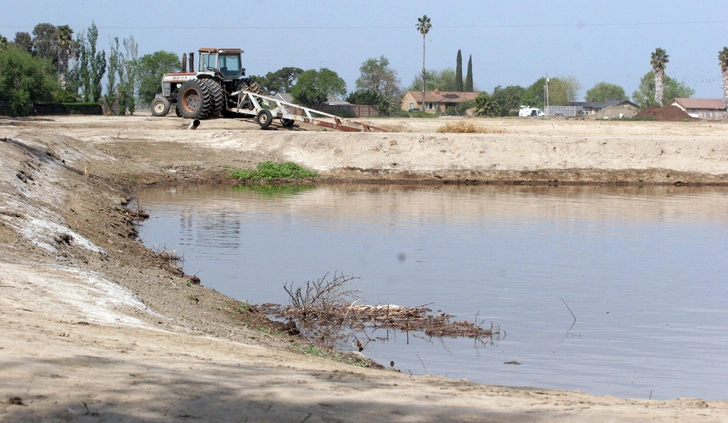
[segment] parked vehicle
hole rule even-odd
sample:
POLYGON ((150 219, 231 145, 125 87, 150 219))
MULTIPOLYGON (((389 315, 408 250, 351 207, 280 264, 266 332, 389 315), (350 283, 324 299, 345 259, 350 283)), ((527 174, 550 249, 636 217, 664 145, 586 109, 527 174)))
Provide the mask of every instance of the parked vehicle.
POLYGON ((544 112, 541 110, 537 108, 533 108, 529 106, 521 106, 519 112, 519 116, 522 117, 541 117, 545 116, 544 112))

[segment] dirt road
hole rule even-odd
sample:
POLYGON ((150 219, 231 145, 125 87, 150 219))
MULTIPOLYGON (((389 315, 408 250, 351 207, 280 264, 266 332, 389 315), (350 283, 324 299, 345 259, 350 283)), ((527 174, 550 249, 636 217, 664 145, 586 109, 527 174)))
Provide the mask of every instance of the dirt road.
POLYGON ((0 119, 0 327, 0 421, 130 422, 135 421, 429 421, 728 421, 728 402, 693 399, 651 401, 592 396, 576 392, 490 386, 436 377, 417 377, 370 367, 355 356, 340 359, 357 365, 316 357, 322 352, 271 327, 262 316, 211 290, 190 282, 190 276, 137 242, 134 224, 140 211, 127 208, 134 187, 153 183, 224 182, 231 168, 252 167, 264 160, 291 161, 318 171, 327 183, 355 179, 433 183, 605 183, 728 184, 728 122, 620 122, 512 119, 476 121, 480 125, 500 129, 491 134, 437 134, 448 119, 376 121, 393 132, 370 134, 346 134, 307 129, 260 131, 255 124, 233 120, 204 121, 198 130, 190 131, 180 118, 126 117, 59 117, 24 120, 0 119))

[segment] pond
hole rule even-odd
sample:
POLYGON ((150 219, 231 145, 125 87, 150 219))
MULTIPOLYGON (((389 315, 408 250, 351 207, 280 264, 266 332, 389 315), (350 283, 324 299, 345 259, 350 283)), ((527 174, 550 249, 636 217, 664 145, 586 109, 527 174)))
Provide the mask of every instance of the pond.
POLYGON ((246 187, 193 186, 150 189, 139 192, 139 204, 152 214, 139 230, 146 246, 174 250, 184 258, 184 270, 201 278, 202 284, 244 302, 288 304, 284 283, 300 284, 336 273, 356 276, 353 288, 360 290, 369 304, 421 305, 455 315, 454 319, 492 323, 502 329, 502 336, 487 343, 474 343, 473 339, 429 338, 421 334, 377 333, 381 339, 366 343, 363 353, 374 360, 411 374, 431 374, 489 384, 566 389, 619 397, 665 399, 684 397, 728 400, 728 188, 654 187, 581 187, 327 185, 322 186, 246 187))

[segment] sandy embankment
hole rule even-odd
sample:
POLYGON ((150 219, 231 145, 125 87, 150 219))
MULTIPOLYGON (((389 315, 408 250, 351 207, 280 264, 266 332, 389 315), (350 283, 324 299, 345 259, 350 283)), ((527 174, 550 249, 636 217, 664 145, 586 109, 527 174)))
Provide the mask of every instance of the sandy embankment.
POLYGON ((179 118, 65 118, 24 121, 0 120, 0 245, 0 323, 5 331, 0 341, 0 421, 433 421, 728 421, 728 402, 693 399, 650 401, 597 397, 574 392, 487 386, 435 377, 413 377, 390 371, 360 368, 301 354, 288 338, 259 332, 253 316, 237 314, 235 302, 205 288, 187 284, 187 277, 173 272, 134 240, 133 217, 124 207, 129 187, 150 182, 217 180, 232 167, 249 167, 263 160, 291 160, 335 178, 528 182, 581 181, 600 183, 724 183, 728 182, 728 124, 719 123, 602 122, 487 120, 480 124, 505 128, 505 134, 451 135, 434 133, 445 121, 383 121, 402 132, 375 134, 343 134, 332 132, 257 131, 254 125, 233 121, 205 121, 198 131, 187 131, 179 118))

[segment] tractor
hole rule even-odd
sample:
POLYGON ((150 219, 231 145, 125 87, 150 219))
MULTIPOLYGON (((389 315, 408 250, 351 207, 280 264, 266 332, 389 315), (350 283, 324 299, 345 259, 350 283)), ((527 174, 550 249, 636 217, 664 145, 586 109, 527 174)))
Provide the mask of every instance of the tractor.
POLYGON ((282 128, 293 128, 295 122, 311 124, 343 131, 381 131, 383 130, 366 123, 351 121, 327 113, 262 95, 262 88, 250 78, 246 78, 241 59, 242 50, 230 48, 200 48, 199 53, 199 69, 194 71, 194 52, 189 53, 189 69, 186 54, 182 55, 182 72, 169 73, 162 76, 162 94, 158 94, 151 102, 152 116, 165 116, 169 113, 171 106, 175 104, 176 116, 195 120, 190 128, 199 127, 199 120, 220 117, 254 118, 263 130, 268 128, 274 119, 278 119, 282 128))
POLYGON ((172 105, 176 105, 176 116, 193 119, 206 119, 222 116, 229 117, 237 115, 230 110, 246 106, 239 104, 238 97, 239 92, 250 92, 260 94, 262 90, 258 84, 245 76, 245 70, 242 66, 241 56, 244 50, 229 48, 200 48, 199 53, 199 69, 194 71, 194 53, 190 52, 189 69, 185 71, 187 67, 187 54, 182 55, 182 72, 164 74, 162 78, 162 95, 158 94, 151 103, 152 116, 167 116, 172 105))

